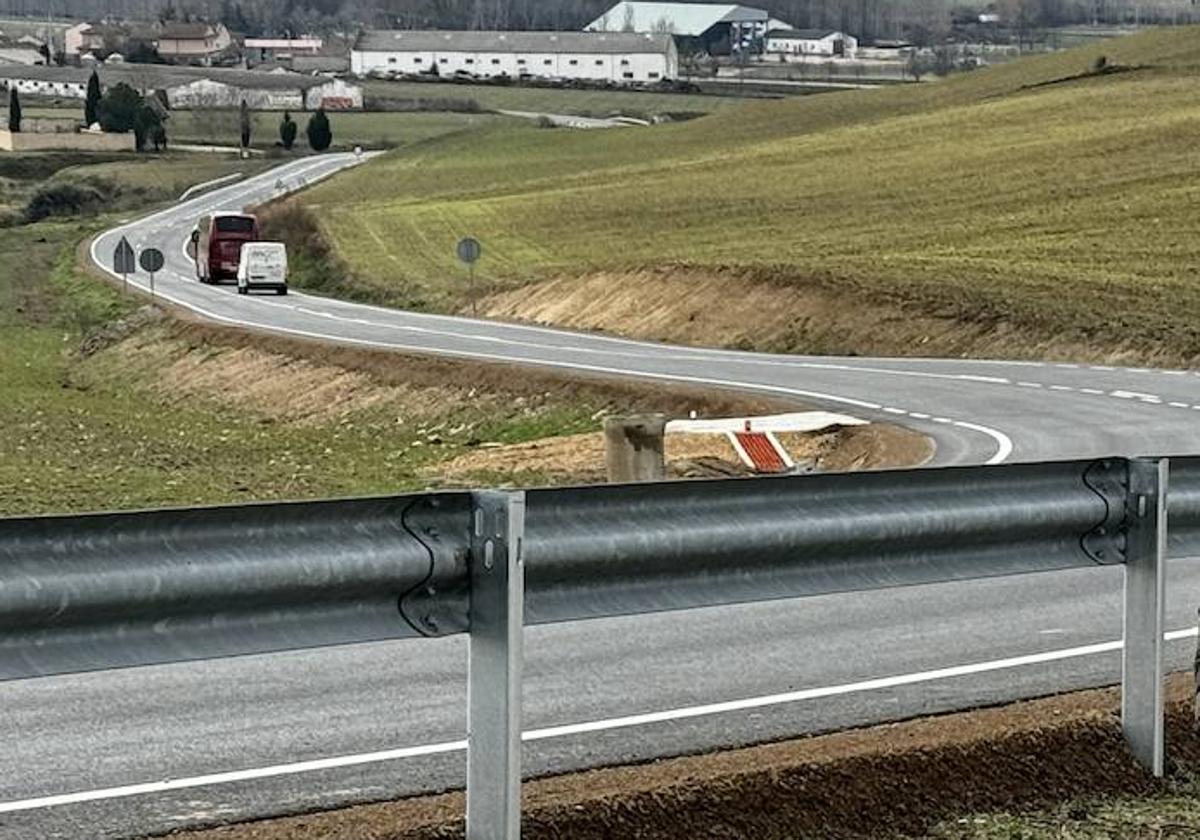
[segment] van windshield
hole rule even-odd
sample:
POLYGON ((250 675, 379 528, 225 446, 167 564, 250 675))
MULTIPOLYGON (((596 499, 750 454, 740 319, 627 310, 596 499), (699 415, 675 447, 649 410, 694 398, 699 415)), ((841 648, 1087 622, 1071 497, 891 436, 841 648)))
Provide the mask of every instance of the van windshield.
POLYGON ((244 216, 222 216, 215 219, 215 228, 217 232, 226 233, 253 233, 254 222, 253 218, 244 216))

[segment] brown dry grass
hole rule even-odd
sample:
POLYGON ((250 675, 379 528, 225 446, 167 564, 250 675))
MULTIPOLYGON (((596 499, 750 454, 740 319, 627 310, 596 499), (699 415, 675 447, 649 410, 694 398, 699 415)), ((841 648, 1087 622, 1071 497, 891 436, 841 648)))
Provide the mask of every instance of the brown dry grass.
POLYGON ((482 311, 489 317, 617 334, 690 345, 837 355, 930 355, 1082 360, 1115 364, 1136 362, 1170 365, 1184 360, 1168 344, 1154 348, 1108 335, 1103 347, 1021 329, 1005 320, 965 320, 955 312, 909 306, 855 287, 850 293, 818 280, 779 282, 767 271, 747 269, 727 270, 671 266, 627 272, 599 272, 580 277, 563 277, 492 295, 484 301, 482 311))
MULTIPOLYGON (((631 767, 609 768, 527 782, 523 790, 523 838, 589 840, 630 837, 676 840, 711 837, 793 840, 797 837, 862 839, 924 834, 941 820, 979 811, 1047 807, 1078 797, 1120 793, 1151 794, 1158 786, 1127 754, 1118 724, 1119 696, 1113 688, 1023 702, 979 711, 934 717, 631 767)), ((175 835, 182 840, 436 840, 462 837, 463 796, 451 793, 175 835)), ((1170 681, 1168 731, 1171 758, 1176 766, 1195 768, 1200 762, 1200 740, 1192 730, 1190 675, 1178 674, 1170 681)))

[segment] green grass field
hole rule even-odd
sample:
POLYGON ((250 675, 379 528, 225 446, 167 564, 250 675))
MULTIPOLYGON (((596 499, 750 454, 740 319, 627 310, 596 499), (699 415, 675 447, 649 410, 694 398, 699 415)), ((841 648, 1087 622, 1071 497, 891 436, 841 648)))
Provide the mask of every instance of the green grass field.
MULTIPOLYGON (((335 149, 351 149, 357 145, 368 147, 400 147, 421 143, 437 137, 483 128, 518 124, 516 119, 488 113, 465 113, 426 111, 408 112, 348 112, 330 113, 335 149)), ((172 111, 167 126, 170 143, 238 147, 240 143, 240 120, 236 110, 172 111)), ((279 139, 279 126, 283 112, 257 112, 252 115, 251 146, 262 149, 273 147, 279 139)), ((81 108, 28 108, 23 112, 27 119, 73 119, 81 116, 81 108)), ((304 154, 308 151, 304 130, 310 114, 297 112, 292 115, 298 126, 296 150, 304 154)), ((0 119, 4 118, 1 108, 0 119)))
POLYGON ((684 124, 594 133, 503 128, 450 137, 387 157, 314 189, 304 200, 318 206, 324 231, 366 295, 442 309, 462 305, 462 284, 452 245, 463 234, 478 236, 486 248, 480 272, 501 284, 651 265, 740 272, 786 284, 816 283, 837 293, 908 305, 979 322, 1001 322, 1036 336, 1065 333, 1085 341, 1166 346, 1185 356, 1200 354, 1198 267, 1200 109, 1194 96, 1200 69, 1200 30, 1158 31, 1017 62, 933 84, 748 104, 684 124), (1130 71, 1086 76, 1099 54, 1130 71))
POLYGON ((85 209, 87 213, 124 211, 174 199, 190 186, 237 172, 250 176, 272 164, 263 160, 241 161, 232 156, 174 154, 95 154, 72 152, 5 154, 0 159, 0 216, 11 222, 18 222, 32 194, 49 185, 68 184, 89 188, 94 199, 85 209))
MULTIPOLYGON (((296 353, 294 348, 212 334, 204 328, 148 316, 141 298, 129 297, 76 267, 76 249, 81 240, 114 221, 113 215, 84 220, 54 220, 0 229, 0 387, 0 515, 399 492, 429 486, 438 464, 486 442, 501 444, 594 430, 602 413, 624 407, 627 395, 609 390, 530 380, 509 388, 507 376, 391 357, 385 363, 296 353)), ((129 176, 141 183, 173 183, 173 162, 167 159, 129 176)), ((532 463, 522 478, 537 481, 538 467, 532 463)), ((497 483, 513 479, 508 475, 493 475, 497 483)))
MULTIPOLYGON (((490 114, 469 114, 434 112, 379 113, 368 112, 330 113, 335 148, 408 146, 446 135, 511 123, 512 119, 490 114)), ((213 113, 174 111, 168 127, 173 142, 237 146, 240 142, 240 128, 236 112, 221 112, 213 113)), ((278 113, 255 113, 253 119, 251 144, 260 148, 273 146, 279 138, 278 126, 283 115, 278 113)), ((298 126, 297 149, 307 151, 304 131, 309 114, 298 113, 292 115, 298 126)))
POLYGON ((708 113, 733 107, 746 101, 738 97, 695 94, 677 94, 646 91, 598 90, 579 90, 456 83, 437 83, 369 80, 364 83, 366 98, 386 98, 404 100, 455 100, 473 102, 484 110, 505 110, 597 116, 606 116, 614 113, 633 114, 708 113))

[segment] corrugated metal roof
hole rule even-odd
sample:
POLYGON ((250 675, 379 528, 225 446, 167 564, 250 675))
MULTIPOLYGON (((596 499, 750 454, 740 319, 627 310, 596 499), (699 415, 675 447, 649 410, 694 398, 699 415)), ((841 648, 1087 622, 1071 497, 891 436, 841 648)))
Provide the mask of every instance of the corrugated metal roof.
POLYGON ((669 36, 629 33, 533 32, 456 31, 444 30, 375 30, 362 33, 354 48, 357 52, 383 52, 406 51, 435 52, 439 50, 494 53, 553 53, 566 52, 586 54, 664 53, 669 47, 669 36))
POLYGON ((643 2, 639 0, 624 0, 585 27, 586 31, 607 32, 619 32, 631 28, 636 32, 658 32, 663 31, 682 36, 698 36, 719 23, 738 22, 766 22, 771 17, 766 10, 734 4, 718 4, 663 2, 643 2))

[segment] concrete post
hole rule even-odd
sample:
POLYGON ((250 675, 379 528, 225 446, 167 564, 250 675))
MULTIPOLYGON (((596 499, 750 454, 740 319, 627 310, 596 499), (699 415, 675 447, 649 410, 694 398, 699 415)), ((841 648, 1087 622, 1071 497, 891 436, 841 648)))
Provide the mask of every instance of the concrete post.
POLYGON ((661 481, 665 476, 664 438, 666 418, 663 414, 647 414, 624 417, 610 417, 605 420, 606 465, 609 482, 661 481))

